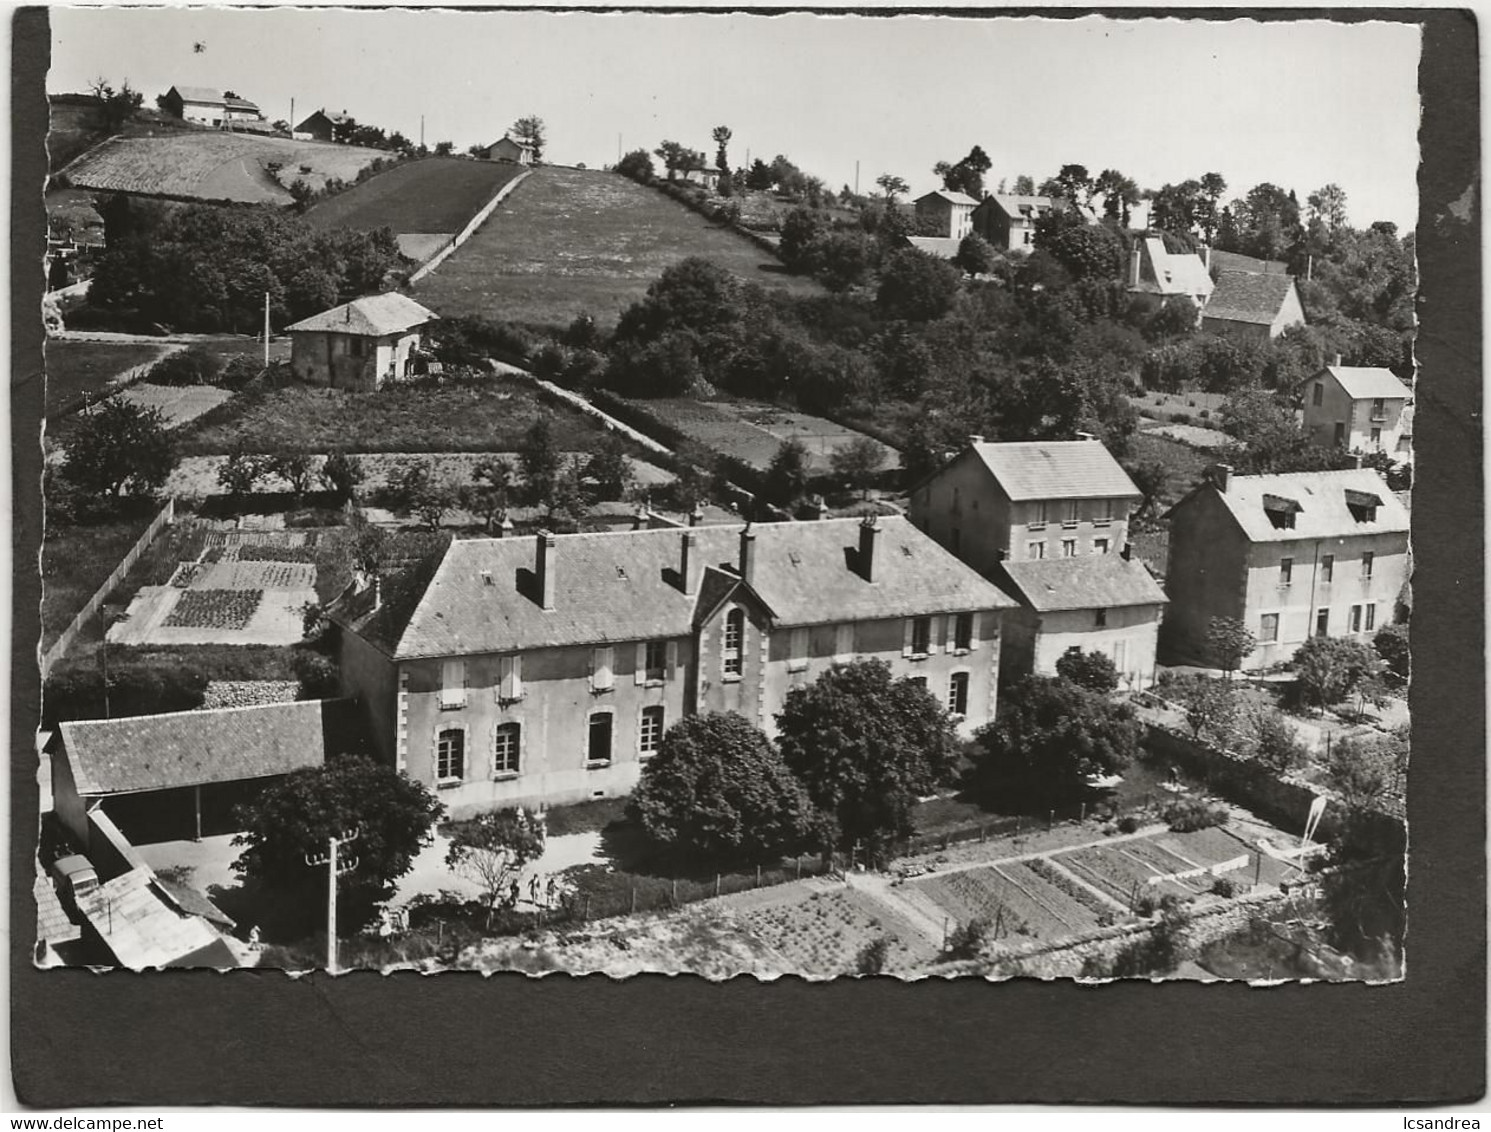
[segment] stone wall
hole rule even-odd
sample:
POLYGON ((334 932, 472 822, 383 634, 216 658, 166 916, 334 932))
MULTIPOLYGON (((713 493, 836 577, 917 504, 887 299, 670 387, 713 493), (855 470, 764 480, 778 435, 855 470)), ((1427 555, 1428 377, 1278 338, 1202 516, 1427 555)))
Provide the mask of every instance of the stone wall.
POLYGON ((208 684, 201 709, 236 708, 295 701, 298 697, 299 686, 297 681, 213 681, 208 684))

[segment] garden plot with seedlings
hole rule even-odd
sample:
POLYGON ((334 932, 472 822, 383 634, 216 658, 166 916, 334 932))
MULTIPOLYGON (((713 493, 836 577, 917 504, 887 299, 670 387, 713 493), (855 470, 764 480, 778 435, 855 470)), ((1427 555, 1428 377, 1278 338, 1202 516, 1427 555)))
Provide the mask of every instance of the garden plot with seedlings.
POLYGON ((143 409, 154 409, 160 411, 168 429, 175 429, 218 407, 234 395, 232 391, 214 386, 167 386, 141 382, 115 395, 112 400, 129 403, 143 409))
POLYGON ((902 925, 900 930, 880 908, 847 890, 817 893, 801 903, 752 911, 739 916, 742 925, 765 945, 781 955, 787 970, 808 978, 825 978, 855 973, 862 950, 877 939, 888 939, 887 970, 910 967, 926 958, 919 934, 902 925))
POLYGON ((1073 850, 1054 856, 1055 861, 1074 875, 1100 889, 1125 906, 1129 906, 1137 893, 1150 893, 1154 895, 1174 894, 1179 897, 1194 895, 1190 888, 1175 882, 1165 882, 1151 886, 1150 879, 1164 874, 1137 858, 1117 851, 1129 843, 1109 847, 1073 850))

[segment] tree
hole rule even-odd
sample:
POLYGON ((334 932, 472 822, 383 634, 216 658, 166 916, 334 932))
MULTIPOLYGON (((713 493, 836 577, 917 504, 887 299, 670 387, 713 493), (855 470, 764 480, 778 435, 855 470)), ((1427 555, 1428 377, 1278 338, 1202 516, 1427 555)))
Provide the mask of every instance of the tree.
POLYGON ((577 453, 571 460, 564 464, 555 479, 552 493, 543 499, 546 511, 546 520, 550 529, 562 533, 570 533, 578 530, 580 522, 589 511, 583 488, 584 460, 577 453))
POLYGON ((543 119, 534 114, 530 114, 518 118, 511 127, 511 133, 516 140, 532 147, 533 153, 533 163, 541 164, 546 143, 546 127, 543 119))
POLYGON ((765 493, 770 501, 781 506, 789 506, 803 495, 807 486, 809 453, 804 443, 797 436, 791 436, 780 444, 769 464, 765 476, 765 493))
POLYGON ((615 168, 617 172, 629 178, 643 183, 650 182, 655 177, 655 169, 650 155, 644 150, 638 149, 629 152, 619 160, 615 168))
POLYGON ((712 138, 716 145, 715 165, 722 175, 728 175, 730 170, 727 153, 727 147, 733 135, 731 130, 726 126, 722 125, 714 128, 711 133, 712 138))
POLYGON ((788 267, 799 270, 806 268, 806 254, 809 247, 825 230, 825 222, 821 213, 807 208, 799 207, 791 210, 782 222, 777 254, 788 267))
POLYGON ((1116 702, 1060 677, 1027 676, 1000 697, 998 716, 975 735, 975 764, 970 785, 985 802, 1003 808, 1046 809, 1083 796, 1090 776, 1121 773, 1136 755, 1142 728, 1129 705, 1116 702))
POLYGON ((585 468, 585 476, 596 481, 599 498, 606 501, 623 500, 633 479, 633 473, 625 442, 619 434, 611 432, 605 435, 591 454, 585 468))
POLYGON ((781 752, 844 849, 865 841, 872 849, 911 832, 911 811, 917 799, 935 791, 950 779, 960 749, 954 725, 940 703, 923 687, 893 678, 888 664, 876 659, 833 666, 810 685, 791 689, 777 718, 781 752))
POLYGON ((133 90, 126 78, 117 92, 106 78, 98 77, 91 86, 91 92, 99 100, 101 117, 104 130, 110 134, 118 132, 143 103, 143 94, 133 90))
POLYGON ((860 490, 862 498, 867 498, 876 474, 884 463, 884 449, 879 442, 868 436, 857 436, 834 450, 830 457, 830 462, 835 474, 841 477, 851 488, 860 490))
POLYGON ((1036 187, 1033 178, 1028 173, 1016 176, 1012 191, 1014 195, 1023 196, 1030 196, 1035 195, 1036 187))
POLYGON ((876 184, 882 189, 887 206, 893 205, 897 196, 906 194, 909 190, 909 185, 903 178, 886 172, 876 179, 876 184))
POLYGON ((556 481, 563 465, 563 456, 554 438, 551 417, 545 415, 538 418, 525 434, 519 450, 519 461, 527 486, 529 497, 536 502, 544 500, 553 494, 556 481))
POLYGON ((1297 691, 1302 699, 1312 701, 1322 709, 1350 698, 1379 670, 1380 661, 1370 646, 1353 638, 1317 636, 1308 639, 1296 652, 1293 661, 1297 691))
POLYGON ((393 883, 412 869, 415 856, 430 842, 433 825, 443 816, 444 806, 421 784, 401 773, 358 754, 330 757, 323 765, 297 770, 266 787, 255 800, 238 806, 233 813, 241 831, 231 843, 243 850, 232 866, 239 874, 286 895, 307 894, 325 886, 327 869, 308 866, 306 857, 326 853, 329 838, 355 834, 356 868, 339 879, 339 888, 348 898, 339 903, 341 930, 362 925, 373 905, 391 895, 393 883))
POLYGON ((1109 220, 1118 222, 1122 227, 1128 228, 1132 206, 1140 200, 1140 190, 1133 180, 1116 169, 1106 169, 1093 181, 1094 195, 1102 195, 1104 215, 1109 220))
POLYGON ((767 862, 804 846, 815 827, 813 809, 804 790, 767 736, 734 712, 686 716, 666 731, 657 754, 646 763, 627 812, 653 842, 668 851, 678 862, 735 865, 767 862))
POLYGON ((438 530, 444 517, 458 502, 458 490, 448 477, 438 473, 432 460, 411 459, 398 466, 390 477, 388 489, 391 500, 397 508, 416 515, 430 531, 438 530))
MULTIPOLYGON (((321 653, 309 648, 298 648, 292 651, 291 665, 298 683, 298 698, 302 700, 321 699, 337 696, 340 689, 339 671, 335 662, 321 653)), ((314 603, 307 607, 305 620, 308 626, 306 639, 312 639, 324 629, 326 623, 323 609, 314 603)))
POLYGON ((1223 617, 1214 617, 1209 620, 1206 636, 1206 646, 1209 657, 1230 679, 1233 674, 1257 647, 1257 639, 1241 620, 1223 617))
POLYGON ((1288 720, 1278 710, 1268 709, 1256 713, 1252 721, 1251 745, 1253 758, 1277 774, 1287 773, 1303 765, 1308 759, 1308 753, 1288 720))
POLYGON ((445 865, 453 872, 474 881, 481 889, 490 913, 527 864, 542 856, 546 841, 546 829, 542 818, 521 808, 485 812, 470 820, 457 823, 452 827, 445 865))
POLYGON ((78 416, 75 428, 63 443, 65 458, 63 478, 74 488, 88 496, 155 495, 162 487, 179 462, 162 411, 118 399, 110 399, 78 416))
POLYGON ((1378 655, 1385 663, 1389 672, 1400 681, 1405 681, 1409 678, 1410 666, 1409 635, 1407 626, 1400 624, 1390 624, 1385 626, 1373 637, 1373 646, 1378 655))
POLYGON ((1310 194, 1307 199, 1310 220, 1322 223, 1332 236, 1346 226, 1347 219, 1346 206, 1347 199, 1345 191, 1338 184, 1330 183, 1310 194))
POLYGON ((1219 681, 1206 676, 1191 673, 1164 680, 1159 690, 1163 696, 1179 704, 1195 739, 1200 740, 1204 735, 1216 745, 1225 746, 1229 743, 1237 702, 1233 687, 1225 681, 1219 681))
POLYGON ((1410 734, 1405 726, 1385 736, 1366 738, 1345 737, 1333 743, 1325 762, 1326 781, 1338 794, 1349 811, 1362 811, 1401 808, 1410 748, 1410 734))
POLYGON ((851 231, 828 231, 815 236, 804 249, 801 258, 801 267, 820 281, 831 291, 841 292, 866 282, 871 276, 878 258, 878 245, 869 235, 851 231))
POLYGON ((1111 657, 1099 651, 1084 651, 1078 646, 1071 646, 1057 660, 1055 668, 1057 675, 1090 691, 1100 694, 1107 694, 1116 690, 1119 684, 1119 674, 1111 657))
POLYGON ((438 141, 433 149, 436 156, 449 156, 453 154, 454 150, 454 143, 450 141, 438 141))
POLYGON ((771 166, 757 157, 751 164, 745 178, 745 184, 748 189, 756 191, 768 191, 775 183, 771 166))
POLYGON ((692 151, 677 141, 669 140, 664 140, 654 152, 664 163, 667 173, 667 178, 670 182, 674 180, 676 171, 685 167, 692 151))
POLYGON ((1095 187, 1086 167, 1079 164, 1067 164, 1062 166, 1054 180, 1055 194, 1073 205, 1087 205, 1093 196, 1095 187))
POLYGON ((992 163, 980 146, 975 145, 967 156, 955 163, 939 162, 934 166, 933 173, 943 179, 944 188, 950 191, 963 193, 977 200, 982 199, 984 192, 983 175, 988 172, 992 163))
POLYGON ((321 470, 322 480, 328 490, 333 492, 342 501, 351 501, 355 496, 357 488, 365 479, 365 471, 359 458, 338 448, 329 452, 321 470))
POLYGON ((316 476, 316 472, 310 456, 303 454, 284 454, 272 459, 270 469, 288 483, 297 500, 302 499, 309 489, 316 476))
POLYGON ((976 232, 971 232, 960 241, 958 252, 951 262, 967 274, 974 276, 991 274, 997 260, 997 253, 989 242, 976 232))
POLYGON ((493 533, 496 520, 508 505, 516 470, 511 461, 502 457, 487 457, 478 462, 472 469, 470 481, 459 489, 459 501, 462 508, 482 518, 484 531, 489 535, 493 533))
POLYGON ((1123 466, 1141 494, 1140 503, 1133 518, 1148 517, 1156 512, 1169 482, 1170 468, 1162 461, 1152 459, 1127 463, 1123 466))
POLYGON ((876 297, 876 304, 886 318, 922 322, 939 318, 951 308, 961 286, 960 272, 946 262, 913 248, 905 248, 892 253, 882 267, 880 284, 876 297))

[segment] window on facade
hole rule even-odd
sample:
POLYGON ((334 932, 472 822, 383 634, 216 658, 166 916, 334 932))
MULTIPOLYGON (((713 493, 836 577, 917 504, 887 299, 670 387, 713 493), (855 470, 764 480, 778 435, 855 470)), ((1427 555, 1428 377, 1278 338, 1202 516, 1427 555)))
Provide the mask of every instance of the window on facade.
POLYGON ((361 357, 364 351, 364 344, 362 338, 355 336, 349 336, 348 341, 348 352, 350 356, 357 357, 361 357))
POLYGON ((1040 529, 1046 525, 1048 516, 1048 504, 1044 501, 1039 501, 1030 505, 1030 513, 1029 526, 1033 529, 1040 529))
POLYGON ((1316 636, 1327 636, 1329 631, 1329 608, 1322 608, 1317 611, 1316 624, 1316 636))
POLYGON ((844 659, 852 656, 854 652, 854 627, 852 623, 840 624, 835 627, 835 643, 834 650, 836 659, 844 659))
POLYGON ((521 655, 510 655, 499 658, 499 672, 498 695, 499 700, 510 702, 521 699, 523 695, 521 655))
POLYGON ((1079 520, 1080 504, 1080 500, 1070 500, 1066 502, 1063 523, 1067 526, 1072 526, 1077 524, 1079 520))
POLYGON ((1371 419, 1380 421, 1385 419, 1386 415, 1384 398, 1374 398, 1372 402, 1371 411, 1371 419))
POLYGON ((955 672, 950 675, 947 706, 947 710, 953 715, 966 716, 968 708, 969 673, 965 672, 955 672))
POLYGON ((587 742, 587 762, 594 764, 605 764, 611 761, 612 751, 613 715, 609 711, 590 715, 587 742))
POLYGON ((649 681, 662 681, 665 677, 667 662, 667 642, 663 640, 645 642, 643 649, 643 671, 645 679, 649 681))
POLYGON ((1112 658, 1116 669, 1121 674, 1127 672, 1127 658, 1128 642, 1124 640, 1114 641, 1112 658))
POLYGON ((1333 580, 1334 555, 1323 555, 1320 561, 1320 580, 1322 584, 1330 584, 1333 580))
POLYGON ((954 631, 954 646, 956 650, 963 651, 971 650, 973 646, 974 628, 974 615, 970 613, 961 613, 956 616, 954 631))
POLYGON ((1365 613, 1364 624, 1364 631, 1370 632, 1375 629, 1375 621, 1376 603, 1367 603, 1364 608, 1365 613))
POLYGON ((465 732, 457 727, 439 731, 437 738, 436 763, 436 778, 441 781, 459 781, 464 779, 465 761, 465 732))
POLYGON ((1042 540, 1028 543, 1028 558, 1033 559, 1045 559, 1046 543, 1042 540))
POLYGON ((1065 558, 1071 558, 1076 556, 1077 552, 1077 539, 1062 539, 1062 556, 1065 558))
POLYGON ((793 628, 789 634, 789 670, 798 671, 807 668, 810 640, 810 632, 808 628, 793 628))
POLYGON ((1351 605, 1349 613, 1349 632, 1354 633, 1361 633, 1362 617, 1362 609, 1361 605, 1351 605))
POLYGON ((908 678, 909 682, 913 685, 925 689, 928 687, 928 680, 926 676, 913 676, 908 678))
POLYGON ((1371 579, 1373 575, 1374 560, 1375 556, 1373 551, 1366 551, 1362 553, 1361 564, 1361 577, 1364 579, 1371 579))
POLYGON ((443 661, 442 666, 440 697, 440 708, 445 709, 453 709, 463 707, 466 701, 465 672, 465 661, 457 659, 443 661))
POLYGON ((1105 555, 1109 553, 1109 540, 1105 538, 1099 538, 1094 540, 1094 553, 1100 555, 1105 555))
POLYGON ((1292 584, 1292 573, 1293 561, 1292 557, 1285 557, 1280 560, 1279 581, 1279 585, 1287 587, 1292 584))
POLYGON ((1114 500, 1109 498, 1098 501, 1095 519, 1095 523, 1102 525, 1110 524, 1114 517, 1114 500))
POLYGON ((729 612, 725 621, 723 667, 724 674, 728 676, 740 676, 743 670, 743 653, 745 629, 745 615, 742 609, 736 608, 729 612))
POLYGON ((1279 626, 1279 614, 1275 613, 1263 614, 1261 618, 1259 640, 1265 643, 1276 642, 1278 638, 1279 626))
POLYGON ((1312 405, 1317 407, 1322 406, 1324 388, 1323 383, 1316 382, 1313 387, 1312 400, 1312 405))
POLYGON ((912 655, 928 655, 931 651, 932 627, 932 619, 928 617, 920 617, 912 620, 911 647, 912 655))
POLYGON ((1371 445, 1377 448, 1381 448, 1381 435, 1382 431, 1380 427, 1373 426, 1370 431, 1370 441, 1371 445))
POLYGON ((591 679, 592 689, 596 691, 606 691, 614 688, 614 648, 608 646, 592 649, 591 679))
POLYGON ((519 772, 519 767, 521 740, 521 725, 517 723, 503 723, 496 728, 493 762, 493 774, 515 774, 519 772))
POLYGON ((1108 610, 1105 608, 1098 608, 1094 610, 1094 623, 1096 628, 1105 628, 1107 625, 1107 618, 1108 610))
POLYGON ((659 749, 664 729, 665 709, 661 706, 650 706, 642 710, 639 732, 639 753, 645 756, 653 754, 659 749))

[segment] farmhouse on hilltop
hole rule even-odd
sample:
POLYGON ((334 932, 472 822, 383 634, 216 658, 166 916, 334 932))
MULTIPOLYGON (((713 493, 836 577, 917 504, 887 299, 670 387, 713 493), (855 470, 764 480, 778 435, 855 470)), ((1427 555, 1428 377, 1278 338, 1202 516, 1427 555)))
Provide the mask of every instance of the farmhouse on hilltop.
POLYGON ((263 115, 258 105, 230 91, 192 86, 172 86, 162 98, 162 108, 167 112, 185 121, 218 128, 263 120, 263 115))
POLYGON ((626 793, 634 787, 667 728, 687 714, 734 711, 770 734, 789 690, 810 682, 835 663, 857 658, 884 658, 898 676, 920 681, 957 717, 964 736, 995 716, 1001 614, 1015 603, 898 516, 741 526, 665 527, 618 532, 453 541, 443 553, 401 575, 354 583, 327 611, 337 630, 342 685, 362 705, 377 754, 417 780, 436 787, 456 817, 503 805, 566 802, 626 793))
POLYGON ((311 114, 293 128, 292 137, 297 140, 312 140, 324 142, 335 142, 337 128, 352 121, 345 110, 338 114, 329 114, 322 108, 311 114))
POLYGON ((525 166, 532 165, 534 160, 534 149, 530 144, 518 141, 507 135, 501 139, 482 150, 482 158, 485 160, 519 164, 525 166))
POLYGON ((399 292, 357 299, 289 326, 292 373, 299 381, 353 391, 375 391, 386 381, 402 379, 410 374, 414 352, 419 348, 425 327, 439 316, 399 292))
POLYGON ((1266 342, 1278 337, 1291 327, 1304 324, 1306 320, 1293 277, 1287 274, 1263 273, 1224 270, 1219 273, 1215 287, 1202 312, 1202 328, 1207 332, 1240 340, 1266 342))

